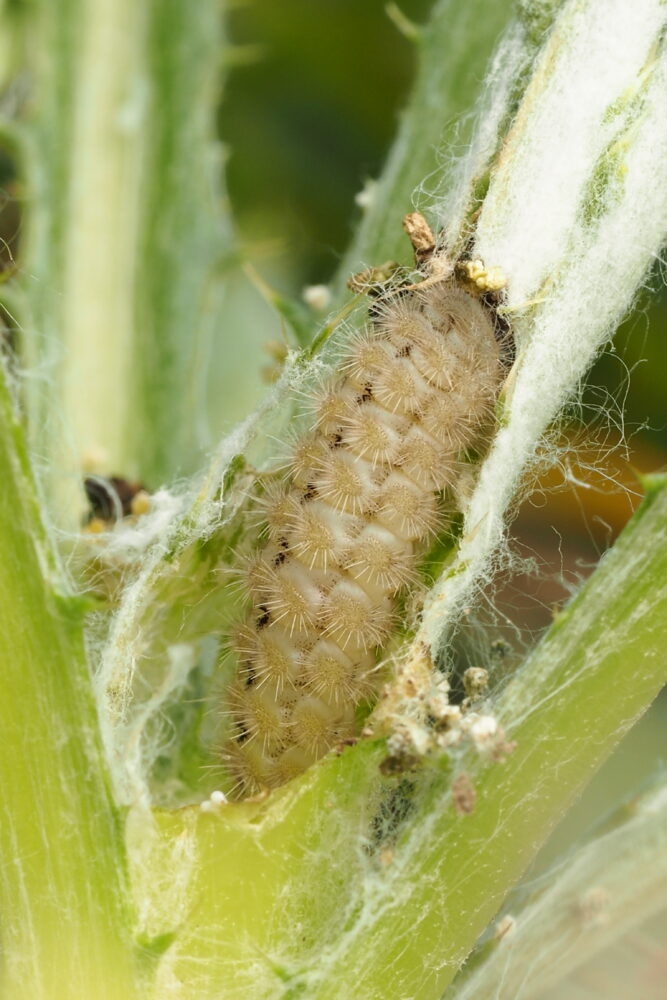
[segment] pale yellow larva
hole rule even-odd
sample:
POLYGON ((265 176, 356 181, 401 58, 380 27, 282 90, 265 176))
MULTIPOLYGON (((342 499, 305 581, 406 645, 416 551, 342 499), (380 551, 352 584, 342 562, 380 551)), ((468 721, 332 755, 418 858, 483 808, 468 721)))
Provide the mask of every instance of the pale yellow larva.
POLYGON ((377 656, 394 628, 397 597, 415 580, 417 561, 442 522, 442 494, 456 486, 461 454, 475 445, 491 414, 504 375, 492 312, 455 280, 430 281, 376 302, 373 323, 347 345, 335 378, 318 393, 314 426, 295 442, 283 481, 269 485, 262 500, 266 545, 247 563, 246 578, 252 607, 247 620, 238 627, 232 641, 240 669, 228 699, 232 731, 223 753, 240 797, 286 782, 342 741, 355 737, 355 708, 377 693, 377 656))

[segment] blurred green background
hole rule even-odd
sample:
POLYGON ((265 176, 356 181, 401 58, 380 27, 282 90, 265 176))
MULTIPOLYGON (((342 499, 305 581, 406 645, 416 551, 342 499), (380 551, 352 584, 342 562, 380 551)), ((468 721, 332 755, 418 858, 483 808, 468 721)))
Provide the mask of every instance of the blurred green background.
MULTIPOLYGON (((304 284, 326 282, 350 238, 358 212, 353 199, 366 180, 378 175, 394 133, 398 111, 407 94, 415 65, 416 46, 403 37, 386 12, 385 0, 252 0, 232 6, 229 29, 239 65, 231 71, 220 115, 220 129, 229 151, 227 177, 229 192, 241 233, 283 276, 284 288, 297 293, 304 284)), ((430 0, 406 0, 400 7, 407 18, 422 22, 431 6, 430 0)))

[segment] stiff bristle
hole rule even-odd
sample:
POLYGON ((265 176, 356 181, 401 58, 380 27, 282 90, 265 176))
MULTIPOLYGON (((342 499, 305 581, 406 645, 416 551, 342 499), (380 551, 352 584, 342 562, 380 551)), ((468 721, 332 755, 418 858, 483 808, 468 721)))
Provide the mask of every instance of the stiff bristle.
POLYGON ((291 456, 286 465, 294 484, 306 488, 313 480, 316 470, 326 458, 329 448, 325 439, 320 435, 316 433, 302 437, 295 445, 291 456))
POLYGON ((247 682, 254 684, 259 690, 265 687, 275 696, 282 694, 288 689, 293 689, 298 678, 293 643, 288 633, 282 632, 277 628, 260 630, 252 630, 254 634, 254 644, 245 646, 242 651, 242 662, 245 667, 247 682), (252 660, 245 650, 253 649, 252 660))
POLYGON ((330 386, 312 397, 315 411, 315 426, 324 437, 329 438, 339 433, 345 421, 355 409, 357 394, 356 387, 349 386, 343 391, 330 386))
POLYGON ((285 743, 285 726, 288 717, 285 709, 269 693, 243 686, 232 689, 230 693, 230 705, 233 709, 237 728, 237 737, 241 737, 243 743, 258 742, 264 754, 274 752, 285 743))
POLYGON ((349 542, 358 528, 353 517, 345 517, 321 501, 301 505, 295 514, 292 527, 288 537, 290 548, 297 558, 310 569, 318 568, 326 570, 337 564, 339 554, 349 542))
POLYGON ((440 519, 440 511, 437 497, 433 492, 425 493, 416 487, 402 472, 398 471, 389 475, 380 492, 376 519, 386 528, 394 533, 398 538, 411 542, 429 538, 436 532, 440 519))
POLYGON ((451 451, 458 452, 468 447, 478 435, 480 426, 486 414, 486 399, 482 398, 481 404, 482 412, 475 406, 468 392, 448 391, 439 393, 433 392, 425 404, 423 415, 423 424, 426 431, 439 441, 443 441, 451 451))
POLYGON ((348 574, 377 599, 385 594, 393 595, 403 587, 415 580, 414 557, 412 545, 397 537, 394 533, 376 524, 370 524, 363 530, 349 549, 343 564, 348 574))
POLYGON ((374 507, 376 492, 376 485, 373 468, 369 463, 358 459, 344 449, 338 449, 330 454, 317 471, 314 480, 314 486, 318 496, 335 510, 344 514, 363 515, 374 507))
POLYGON ((306 690, 334 704, 341 703, 353 705, 371 696, 374 688, 369 676, 375 664, 375 659, 371 652, 364 655, 349 656, 334 642, 321 638, 303 659, 303 682, 306 690))
POLYGON ((314 696, 304 696, 295 706, 291 716, 292 734, 296 745, 317 757, 321 756, 345 735, 353 735, 352 720, 343 705, 333 706, 314 696))
POLYGON ((391 351, 388 345, 379 340, 371 331, 365 331, 350 342, 347 348, 341 366, 341 371, 347 376, 349 383, 358 390, 364 390, 391 361, 391 351))
POLYGON ((386 363, 383 369, 378 372, 373 387, 373 396, 377 403, 394 413, 398 413, 408 416, 419 415, 423 406, 424 396, 428 387, 425 381, 416 370, 408 358, 396 357, 386 363))
POLYGON ((393 616, 390 601, 385 597, 381 604, 373 600, 361 586, 348 578, 339 580, 324 600, 321 611, 322 634, 338 643, 343 651, 360 647, 365 651, 381 645, 387 638, 391 630, 393 616))
POLYGON ((428 491, 443 491, 453 485, 458 477, 459 465, 449 449, 433 438, 424 428, 414 425, 403 440, 397 463, 398 469, 421 489, 428 491))
POLYGON ((266 529, 269 540, 276 541, 285 536, 297 507, 294 496, 290 488, 283 482, 270 481, 265 487, 264 493, 256 502, 256 515, 258 522, 266 529))
POLYGON ((292 636, 295 631, 302 633, 312 628, 317 617, 320 600, 320 593, 316 584, 305 568, 293 560, 289 563, 284 563, 271 571, 271 584, 268 589, 268 594, 262 605, 270 614, 270 624, 278 625, 292 636))
POLYGON ((394 464, 399 453, 401 438, 407 431, 409 424, 407 420, 396 415, 379 406, 370 403, 359 406, 356 412, 346 420, 343 431, 343 443, 349 453, 369 462, 373 468, 394 464))

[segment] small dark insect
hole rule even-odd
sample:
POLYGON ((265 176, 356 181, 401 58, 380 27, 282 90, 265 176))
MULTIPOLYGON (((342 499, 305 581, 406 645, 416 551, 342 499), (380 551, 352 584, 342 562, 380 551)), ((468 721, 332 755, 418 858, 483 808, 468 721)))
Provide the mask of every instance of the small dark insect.
POLYGON ((147 490, 143 484, 129 481, 123 477, 114 476, 107 478, 99 476, 89 476, 84 481, 84 489, 90 506, 90 510, 86 520, 88 524, 95 518, 112 524, 124 517, 143 512, 143 510, 138 508, 137 499, 147 497, 147 490))

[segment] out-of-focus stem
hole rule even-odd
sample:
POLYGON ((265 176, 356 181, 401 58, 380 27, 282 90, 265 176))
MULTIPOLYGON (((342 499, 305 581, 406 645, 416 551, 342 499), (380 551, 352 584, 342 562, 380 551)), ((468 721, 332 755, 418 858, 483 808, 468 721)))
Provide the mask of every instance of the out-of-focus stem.
POLYGON ((452 985, 446 1000, 479 1000, 492 995, 499 1000, 529 999, 540 995, 587 961, 664 907, 667 896, 667 787, 663 781, 657 788, 626 805, 612 828, 593 838, 540 880, 544 885, 535 898, 512 910, 471 975, 452 985))
POLYGON ((51 458, 47 492, 60 500, 59 519, 67 521, 64 497, 72 496, 81 467, 141 479, 154 489, 175 474, 193 471, 207 442, 204 424, 207 350, 213 326, 219 318, 219 285, 212 274, 229 242, 229 231, 223 218, 214 127, 222 44, 220 6, 211 0, 197 5, 196 17, 185 0, 152 0, 142 5, 122 0, 68 0, 36 4, 29 54, 35 69, 34 115, 26 124, 27 142, 28 226, 21 257, 29 306, 24 320, 23 355, 40 376, 27 385, 32 447, 51 458))
POLYGON ((3 953, 0 992, 10 1000, 81 1000, 82 996, 105 1000, 131 1000, 136 996, 130 934, 131 918, 120 821, 111 800, 109 780, 102 757, 97 715, 84 656, 80 609, 72 598, 59 596, 49 582, 55 575, 30 481, 23 439, 4 382, 0 386, 0 662, 0 728, 3 734, 0 761, 0 913, 3 953))
MULTIPOLYGON (((534 34, 523 24, 536 4, 528 0, 518 20, 515 4, 474 0, 464 4, 453 0, 437 0, 428 23, 418 34, 419 59, 416 79, 410 99, 402 114, 399 129, 387 161, 335 280, 338 305, 345 299, 345 283, 352 273, 364 267, 393 259, 410 264, 411 250, 401 227, 401 217, 416 207, 427 211, 436 199, 440 201, 457 179, 456 157, 451 152, 467 149, 475 129, 475 116, 469 113, 483 93, 483 84, 492 54, 504 30, 513 23, 513 46, 524 53, 513 52, 514 84, 540 42, 540 34, 534 34)), ((540 31, 547 29, 561 2, 556 0, 542 16, 540 31)), ((491 155, 495 135, 489 135, 491 146, 486 152, 491 155)))

